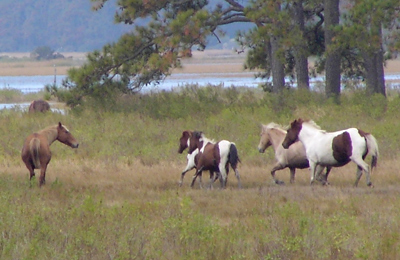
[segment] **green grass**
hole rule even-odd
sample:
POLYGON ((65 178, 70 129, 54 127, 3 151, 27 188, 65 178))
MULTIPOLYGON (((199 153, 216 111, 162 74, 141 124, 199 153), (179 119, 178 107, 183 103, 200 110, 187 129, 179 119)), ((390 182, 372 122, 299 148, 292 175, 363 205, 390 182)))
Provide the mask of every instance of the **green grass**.
MULTIPOLYGON (((400 250, 400 208, 398 164, 400 138, 398 113, 400 106, 400 98, 395 96, 385 100, 378 96, 369 97, 357 92, 343 94, 340 106, 316 93, 285 92, 280 96, 242 88, 226 89, 219 87, 200 88, 191 85, 182 91, 121 97, 117 102, 99 104, 90 100, 84 106, 64 113, 30 114, 20 111, 0 111, 0 259, 398 259, 400 250), (329 187, 309 186, 308 170, 299 171, 296 176, 296 183, 279 186, 272 185, 269 173, 273 160, 273 153, 269 150, 261 155, 257 150, 261 123, 276 122, 285 125, 297 117, 313 119, 324 129, 331 131, 355 126, 374 134, 381 148, 377 172, 371 176, 376 188, 367 188, 363 177, 357 189, 352 187, 355 177, 355 165, 332 170, 329 187), (240 167, 243 189, 238 191, 236 179, 230 174, 227 190, 204 190, 187 188, 191 178, 187 176, 181 189, 176 183, 185 164, 185 155, 177 155, 178 141, 182 131, 187 129, 202 130, 209 138, 230 140, 236 142, 242 162, 240 167), (57 142, 51 146, 53 157, 48 169, 46 186, 38 188, 36 179, 29 185, 28 174, 20 158, 21 146, 26 135, 61 121, 81 143, 78 149, 72 149, 57 142)), ((277 175, 288 183, 289 176, 287 169, 277 175)))

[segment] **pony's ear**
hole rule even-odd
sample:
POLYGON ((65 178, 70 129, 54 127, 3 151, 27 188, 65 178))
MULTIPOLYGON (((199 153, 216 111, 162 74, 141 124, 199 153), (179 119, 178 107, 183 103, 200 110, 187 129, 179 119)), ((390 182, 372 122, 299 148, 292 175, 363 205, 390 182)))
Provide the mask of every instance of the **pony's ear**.
POLYGON ((182 132, 182 136, 186 138, 187 136, 187 138, 191 137, 192 133, 192 131, 186 130, 182 132))
POLYGON ((193 135, 197 138, 200 138, 203 132, 201 131, 196 131, 194 133, 193 131, 193 135))
POLYGON ((60 121, 58 124, 59 129, 60 128, 62 128, 62 125, 60 121))

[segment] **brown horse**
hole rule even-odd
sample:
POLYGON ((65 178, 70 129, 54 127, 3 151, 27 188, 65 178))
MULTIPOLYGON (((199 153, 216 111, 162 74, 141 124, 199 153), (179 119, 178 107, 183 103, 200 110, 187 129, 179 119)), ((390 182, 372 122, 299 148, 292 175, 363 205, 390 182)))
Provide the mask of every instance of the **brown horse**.
POLYGON ((56 140, 57 140, 73 148, 78 148, 79 144, 73 136, 66 127, 59 122, 58 125, 48 127, 36 133, 29 135, 25 140, 22 150, 21 155, 22 159, 30 173, 30 181, 35 174, 34 169, 41 169, 41 174, 39 180, 39 186, 45 184, 45 177, 47 166, 51 160, 51 156, 50 145, 56 140))
MULTIPOLYGON (((187 172, 195 168, 199 158, 199 149, 196 149, 190 153, 188 153, 187 158, 187 165, 181 174, 181 178, 179 182, 179 186, 182 186, 183 180, 184 177, 187 172)), ((178 153, 182 154, 185 149, 188 148, 189 139, 190 139, 194 131, 186 130, 182 132, 182 136, 180 137, 178 153)), ((209 169, 210 175, 210 179, 213 179, 214 175, 214 169, 209 169)), ((199 177, 200 186, 202 189, 202 175, 200 172, 199 177)))
POLYGON ((38 100, 36 100, 32 101, 29 107, 29 111, 30 113, 39 112, 45 112, 50 110, 50 106, 48 102, 40 99, 38 100))
MULTIPOLYGON (((290 168, 290 183, 294 183, 295 179, 295 174, 296 168, 299 169, 309 168, 309 162, 308 162, 305 149, 302 143, 298 141, 293 144, 287 149, 283 149, 282 143, 285 137, 287 132, 282 128, 284 127, 272 122, 267 125, 262 125, 261 129, 260 140, 258 147, 259 153, 264 153, 266 149, 270 146, 272 146, 275 152, 275 156, 276 162, 271 171, 271 174, 275 183, 281 185, 285 182, 278 180, 275 176, 275 172, 286 168, 290 168)), ((327 168, 327 172, 325 175, 320 177, 324 179, 319 181, 323 182, 327 182, 327 177, 331 168, 327 168)), ((322 171, 323 167, 319 168, 319 170, 322 171)))
MULTIPOLYGON (((238 185, 241 189, 240 175, 237 169, 237 165, 240 161, 237 150, 236 145, 230 141, 224 140, 215 143, 215 142, 205 137, 202 132, 193 132, 188 142, 189 149, 189 153, 191 153, 197 149, 199 149, 198 160, 196 164, 196 173, 193 178, 191 185, 193 187, 196 178, 200 175, 203 170, 209 170, 220 173, 218 175, 221 184, 221 188, 226 188, 227 178, 229 171, 229 163, 233 169, 238 180, 238 185)), ((211 186, 214 180, 211 177, 210 186, 211 186)))

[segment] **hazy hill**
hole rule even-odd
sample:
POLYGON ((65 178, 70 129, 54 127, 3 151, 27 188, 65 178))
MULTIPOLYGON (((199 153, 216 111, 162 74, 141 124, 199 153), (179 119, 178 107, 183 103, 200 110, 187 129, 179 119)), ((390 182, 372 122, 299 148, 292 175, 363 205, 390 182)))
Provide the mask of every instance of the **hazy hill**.
MULTIPOLYGON (((133 29, 133 26, 114 23, 114 15, 117 9, 116 0, 110 0, 100 11, 93 11, 91 7, 92 4, 90 0, 61 0, 57 1, 51 0, 0 0, 0 52, 32 52, 36 47, 43 46, 49 46, 54 50, 59 52, 76 51, 90 51, 101 48, 104 44, 115 41, 125 32, 133 29)), ((231 48, 234 44, 232 38, 234 38, 236 30, 249 28, 250 24, 235 24, 223 26, 222 29, 227 32, 226 36, 221 36, 220 39, 223 43, 219 43, 216 37, 210 36, 208 48, 231 48)))
POLYGON ((91 10, 91 0, 60 0, 56 1, 50 0, 0 0, 0 52, 23 51, 31 51, 39 46, 48 46, 57 51, 90 51, 97 48, 101 48, 105 43, 117 40, 121 34, 132 28, 121 24, 115 24, 113 20, 116 8, 115 0, 107 3, 103 9, 97 12, 91 10))

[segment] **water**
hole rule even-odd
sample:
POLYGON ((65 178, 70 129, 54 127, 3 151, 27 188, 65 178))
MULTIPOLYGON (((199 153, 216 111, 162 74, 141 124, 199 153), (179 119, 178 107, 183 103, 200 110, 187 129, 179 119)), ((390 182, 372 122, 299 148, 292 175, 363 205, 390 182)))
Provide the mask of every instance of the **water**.
MULTIPOLYGON (((239 87, 245 86, 250 87, 257 87, 265 81, 254 77, 254 73, 248 72, 244 72, 242 73, 216 73, 194 74, 174 74, 167 78, 158 85, 152 85, 144 87, 144 91, 157 90, 170 90, 191 84, 196 84, 200 86, 213 85, 222 85, 226 87, 234 86, 239 87)), ((21 90, 24 93, 37 92, 43 90, 45 85, 54 84, 54 75, 48 76, 0 76, 0 88, 8 88, 21 90)), ((396 89, 400 89, 400 74, 391 74, 385 75, 385 79, 388 86, 396 89)), ((324 78, 322 77, 310 78, 311 89, 318 82, 323 82, 324 78)), ((66 77, 65 75, 56 75, 56 85, 60 86, 62 82, 66 77)))
MULTIPOLYGON (((3 88, 17 89, 22 91, 23 93, 38 92, 44 89, 44 86, 50 84, 54 84, 54 75, 52 76, 0 76, 0 89, 3 88)), ((66 76, 64 74, 60 76, 56 76, 56 85, 60 85, 62 81, 66 76)))
MULTIPOLYGON (((256 87, 263 81, 259 79, 255 79, 253 73, 243 73, 239 74, 235 73, 230 74, 230 73, 210 73, 206 74, 201 74, 201 78, 198 74, 174 74, 163 81, 158 85, 151 85, 144 88, 145 91, 154 90, 170 90, 176 87, 180 87, 189 84, 198 84, 199 86, 214 85, 222 84, 227 87, 236 86, 241 86, 256 87)), ((38 92, 44 89, 44 86, 50 84, 54 84, 54 76, 0 76, 0 89, 3 88, 17 89, 22 91, 23 93, 38 92)), ((65 75, 58 75, 56 78, 56 85, 60 86, 62 82, 66 77, 65 75)))

